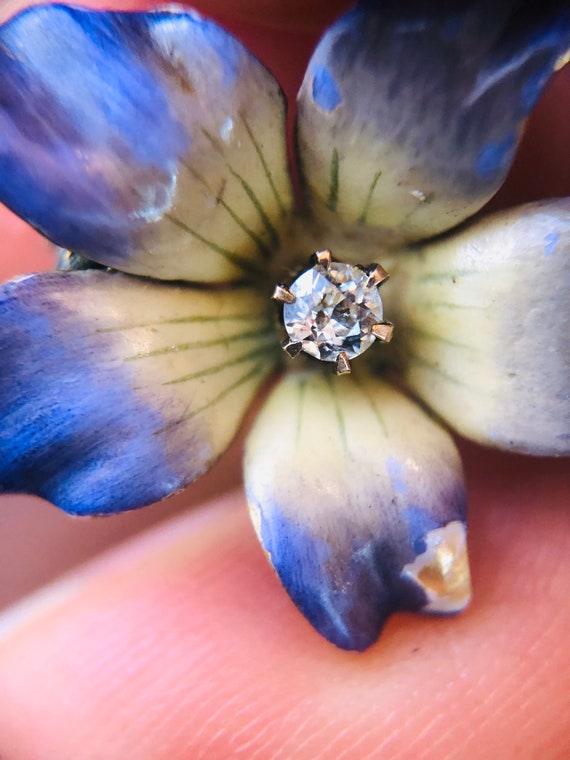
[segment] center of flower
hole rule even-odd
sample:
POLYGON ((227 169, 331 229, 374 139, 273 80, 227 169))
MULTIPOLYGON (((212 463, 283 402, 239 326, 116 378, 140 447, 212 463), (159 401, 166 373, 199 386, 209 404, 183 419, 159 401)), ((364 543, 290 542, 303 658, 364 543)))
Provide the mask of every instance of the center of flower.
POLYGON ((284 305, 283 316, 285 328, 292 341, 301 343, 303 351, 318 359, 326 361, 336 361, 340 353, 345 352, 350 360, 364 352, 376 340, 371 328, 383 320, 383 306, 377 287, 369 285, 369 274, 356 266, 332 262, 328 267, 318 264, 301 274, 291 285, 290 290, 295 297, 295 302, 284 305))
POLYGON ((273 297, 283 302, 283 322, 289 338, 283 346, 292 357, 303 351, 319 360, 337 363, 337 373, 342 374, 350 371, 349 361, 367 350, 377 338, 385 342, 391 339, 392 325, 383 320, 383 308, 378 287, 389 275, 377 264, 365 267, 333 262, 329 250, 315 253, 313 266, 305 271, 288 288, 278 285, 273 297))

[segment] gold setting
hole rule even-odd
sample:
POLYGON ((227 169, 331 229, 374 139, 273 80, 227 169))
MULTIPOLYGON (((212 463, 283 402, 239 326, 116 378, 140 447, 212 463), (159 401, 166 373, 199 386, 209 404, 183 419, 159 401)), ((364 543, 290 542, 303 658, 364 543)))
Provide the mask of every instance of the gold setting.
POLYGON ((316 251, 311 257, 311 267, 317 264, 322 266, 327 270, 332 262, 332 254, 330 250, 326 249, 320 251, 316 251))
POLYGON ((272 295, 272 299, 281 303, 285 303, 289 304, 294 303, 296 299, 295 295, 291 292, 287 286, 280 284, 275 286, 274 291, 272 295))
POLYGON ((369 274, 368 287, 379 286, 389 278, 389 275, 386 271, 381 265, 377 264, 373 264, 365 268, 365 271, 369 274))
MULTIPOLYGON (((365 287, 380 287, 389 277, 389 273, 379 264, 374 263, 364 266, 356 265, 369 276, 365 287)), ((393 323, 384 320, 372 326, 370 332, 377 340, 383 343, 388 343, 392 340, 394 329, 393 323)), ((271 298, 281 304, 293 304, 297 298, 287 285, 281 283, 276 285, 271 298)), ((328 270, 333 260, 332 252, 328 249, 314 251, 310 258, 310 268, 319 265, 328 270)), ((349 357, 345 351, 341 351, 334 362, 334 368, 337 375, 347 375, 352 371, 349 357)), ((281 345, 290 358, 296 358, 303 350, 303 343, 286 338, 281 345)))
POLYGON ((302 343, 293 341, 289 339, 285 339, 281 344, 283 349, 290 357, 290 358, 294 358, 300 354, 302 350, 302 343))
POLYGON ((341 352, 338 356, 336 360, 335 367, 336 374, 339 375, 350 374, 352 370, 349 358, 346 352, 341 352))
POLYGON ((376 338, 380 341, 384 343, 388 343, 392 340, 394 329, 394 325, 390 322, 386 321, 375 325, 372 328, 372 332, 376 338))

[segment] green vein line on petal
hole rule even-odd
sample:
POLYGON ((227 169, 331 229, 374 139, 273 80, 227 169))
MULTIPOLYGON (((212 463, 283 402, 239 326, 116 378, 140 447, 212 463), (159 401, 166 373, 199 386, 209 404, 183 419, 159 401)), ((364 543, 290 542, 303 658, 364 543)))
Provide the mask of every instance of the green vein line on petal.
POLYGON ((264 355, 271 354, 271 343, 275 342, 266 340, 264 344, 243 354, 236 357, 229 361, 222 362, 207 368, 180 377, 163 383, 163 385, 173 385, 186 382, 213 375, 228 369, 253 360, 259 356, 264 355))
POLYGON ((233 177, 238 181, 258 213, 261 220, 269 235, 273 245, 276 247, 279 245, 280 237, 277 231, 264 208, 250 184, 236 171, 232 167, 228 165, 228 168, 233 177))
POLYGON ((446 281, 450 280, 455 283, 459 278, 476 276, 481 274, 481 272, 477 270, 457 270, 459 271, 445 272, 430 272, 417 277, 417 282, 446 281))
POLYGON ((273 258, 274 252, 262 239, 259 235, 249 228, 231 207, 220 197, 218 201, 236 223, 251 239, 255 244, 261 256, 265 260, 269 260, 273 258))
POLYGON ((131 356, 125 357, 125 361, 131 361, 150 358, 171 353, 179 353, 185 351, 196 349, 209 348, 221 345, 228 345, 235 342, 258 338, 263 335, 274 335, 272 328, 264 328, 224 336, 215 339, 194 341, 189 343, 174 344, 167 347, 158 349, 148 352, 142 352, 131 356))
POLYGON ((332 153, 330 167, 330 178, 329 191, 326 204, 328 209, 334 212, 337 208, 339 195, 339 155, 338 151, 335 147, 332 153))
POLYGON ((568 285, 570 278, 570 199, 564 198, 527 204, 471 221, 452 235, 446 235, 422 246, 422 254, 406 256, 400 270, 402 284, 391 314, 395 322, 427 329, 422 333, 412 330, 402 333, 401 365, 406 383, 452 427, 460 433, 483 444, 535 455, 567 455, 568 449, 559 438, 570 430, 570 340, 568 304, 568 285), (417 359, 406 368, 406 347, 424 357, 424 373, 419 368, 417 359), (435 377, 434 371, 450 381, 447 388, 435 377), (427 332, 438 335, 437 343, 427 332), (427 366, 431 360, 439 369, 427 366))
POLYGON ((230 443, 264 376, 260 375, 190 423, 177 425, 191 412, 205 408, 254 365, 269 372, 280 354, 278 345, 235 369, 192 382, 165 387, 166 382, 192 372, 196 373, 260 347, 264 336, 240 343, 232 340, 231 332, 244 332, 243 326, 213 321, 209 326, 176 324, 178 317, 243 313, 247 309, 254 313, 263 308, 263 298, 254 291, 238 288, 199 289, 145 280, 118 272, 86 270, 67 272, 47 272, 16 279, 2 287, 3 331, 4 448, 0 468, 0 491, 35 493, 74 514, 100 514, 135 508, 158 500, 180 489, 205 472, 230 443), (127 356, 180 343, 222 338, 228 332, 228 342, 216 340, 217 347, 177 354, 161 352, 144 362, 124 362, 127 356), (123 332, 95 330, 116 327, 122 322, 155 324, 164 320, 176 323, 123 332), (156 433, 168 426, 168 432, 157 440, 156 433), (10 445, 18 436, 21 446, 10 445))
POLYGON ((232 392, 261 374, 265 374, 269 372, 270 366, 267 362, 262 362, 257 363, 254 367, 220 392, 218 395, 202 406, 185 415, 156 431, 155 435, 161 434, 182 423, 187 422, 214 406, 228 396, 232 392))
POLYGON ((343 449, 345 454, 348 455, 348 445, 344 415, 337 395, 336 388, 331 375, 325 375, 326 384, 329 389, 331 398, 334 408, 343 449))
POLYGON ((437 374, 446 380, 456 385, 468 387, 468 384, 451 375, 443 370, 436 364, 426 359, 419 354, 416 353, 407 348, 406 355, 412 365, 414 363, 424 368, 437 374))
MULTIPOLYGON (((265 209, 251 186, 240 173, 236 171, 230 163, 226 161, 227 168, 231 175, 239 182, 258 214, 272 241, 273 245, 277 246, 279 242, 279 235, 271 221, 265 209)), ((222 157, 226 158, 224 151, 215 137, 207 130, 202 128, 202 133, 214 148, 222 157)))
POLYGON ((354 381, 359 388, 361 395, 367 399, 372 410, 373 414, 376 419, 386 438, 389 438, 388 430, 384 418, 375 402, 369 389, 357 376, 353 376, 354 381))
POLYGON ((260 144, 256 139, 254 134, 243 113, 240 113, 240 117, 252 144, 259 158, 266 177, 279 208, 282 216, 286 214, 285 206, 275 185, 272 174, 267 163, 260 144))
MULTIPOLYGON (((222 195, 223 189, 215 195, 216 202, 227 212, 230 217, 249 237, 256 245, 259 253, 264 260, 272 258, 272 251, 257 233, 249 227, 239 215, 224 199, 222 195)), ((204 177, 196 171, 193 167, 186 163, 183 164, 192 177, 202 184, 209 194, 213 196, 214 194, 210 186, 204 177)))
POLYGON ((367 218, 370 210, 371 204, 375 189, 379 180, 382 175, 382 170, 378 170, 374 176, 370 185, 365 201, 364 205, 363 210, 358 219, 358 224, 366 224, 367 218))
POLYGON ((418 301, 415 302, 418 309, 435 310, 439 309, 456 310, 467 310, 482 311, 485 307, 480 305, 468 304, 462 304, 450 302, 436 301, 418 301))
POLYGON ((406 331, 416 335, 419 337, 423 338, 449 346, 460 349, 470 351, 475 351, 476 349, 472 346, 452 340, 452 339, 443 337, 431 332, 418 327, 412 324, 408 324, 406 327, 406 331))
POLYGON ((95 331, 97 333, 105 333, 120 332, 128 330, 144 328, 161 325, 190 324, 207 324, 219 322, 259 321, 259 315, 255 314, 242 314, 238 313, 218 316, 200 315, 185 317, 180 317, 164 320, 156 320, 149 322, 125 325, 109 328, 100 328, 95 331))
POLYGON ((213 251, 223 257, 246 274, 260 274, 262 270, 238 254, 220 246, 205 237, 172 214, 168 213, 163 216, 180 229, 189 234, 201 242, 213 251))

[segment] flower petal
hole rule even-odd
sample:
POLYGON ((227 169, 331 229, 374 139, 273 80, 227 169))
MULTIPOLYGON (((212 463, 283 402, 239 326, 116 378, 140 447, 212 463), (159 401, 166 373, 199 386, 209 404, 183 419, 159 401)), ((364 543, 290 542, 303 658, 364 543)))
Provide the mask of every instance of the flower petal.
POLYGON ((278 246, 280 219, 291 203, 284 142, 284 105, 280 89, 270 74, 228 33, 193 12, 171 9, 151 13, 99 12, 59 5, 32 7, 0 27, 0 199, 56 243, 88 258, 124 271, 166 279, 209 281, 237 279, 263 268, 278 246))
POLYGON ((389 385, 366 376, 339 379, 329 375, 297 374, 282 381, 263 409, 248 440, 246 456, 246 490, 254 524, 269 559, 296 605, 321 634, 341 648, 363 650, 373 644, 389 614, 398 609, 456 613, 467 604, 471 592, 465 546, 465 494, 459 457, 450 436, 414 404, 389 385))
POLYGON ((410 253, 393 272, 393 288, 389 306, 391 317, 401 327, 393 344, 401 353, 407 382, 437 413, 462 434, 482 443, 531 454, 556 455, 570 452, 570 311, 568 297, 570 286, 570 199, 531 204, 493 215, 455 235, 425 246, 419 253, 410 253))
POLYGON ((476 211, 493 195, 503 181, 514 156, 524 122, 555 67, 570 44, 570 10, 548 0, 532 12, 527 4, 472 2, 468 4, 412 2, 361 2, 356 10, 341 18, 325 35, 312 57, 300 92, 298 135, 303 169, 314 211, 324 224, 329 226, 337 215, 343 222, 376 227, 390 243, 423 238, 448 229, 476 211))
POLYGON ((13 281, 0 288, 0 419, 0 491, 35 492, 71 513, 83 515, 116 512, 148 504, 179 490, 203 473, 229 444, 247 407, 271 366, 276 339, 264 318, 261 298, 250 290, 205 292, 177 286, 155 284, 117 273, 88 271, 33 275, 13 281))

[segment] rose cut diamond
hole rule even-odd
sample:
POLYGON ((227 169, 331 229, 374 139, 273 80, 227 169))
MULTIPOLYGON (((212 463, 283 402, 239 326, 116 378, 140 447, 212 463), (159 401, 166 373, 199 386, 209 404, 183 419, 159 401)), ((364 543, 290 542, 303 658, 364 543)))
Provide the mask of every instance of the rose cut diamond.
POLYGON ((371 329, 383 321, 383 308, 377 285, 370 273, 357 266, 333 262, 323 264, 319 263, 302 273, 288 289, 294 297, 293 303, 285 303, 283 309, 284 325, 292 343, 301 344, 303 351, 320 360, 333 362, 338 360, 341 353, 352 359, 368 349, 376 338, 371 329))

